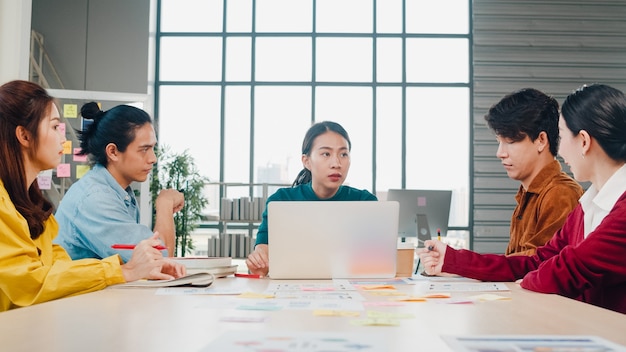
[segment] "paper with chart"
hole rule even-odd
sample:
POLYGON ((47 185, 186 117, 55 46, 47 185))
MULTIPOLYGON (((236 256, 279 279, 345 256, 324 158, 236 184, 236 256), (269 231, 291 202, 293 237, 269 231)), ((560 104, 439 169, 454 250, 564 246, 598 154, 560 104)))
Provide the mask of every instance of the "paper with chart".
POLYGON ((497 282, 429 282, 427 285, 427 291, 432 292, 477 292, 510 291, 510 290, 505 283, 497 282))
POLYGON ((512 335, 468 336, 444 336, 441 338, 451 347, 453 351, 460 352, 488 351, 493 352, 540 351, 577 352, 622 352, 626 351, 626 347, 618 345, 596 336, 566 335, 512 335))
POLYGON ((227 331, 203 348, 201 351, 227 351, 231 352, 264 351, 300 351, 321 352, 325 351, 344 352, 364 351, 371 352, 383 352, 388 351, 385 334, 368 332, 360 333, 310 332, 272 331, 227 331))

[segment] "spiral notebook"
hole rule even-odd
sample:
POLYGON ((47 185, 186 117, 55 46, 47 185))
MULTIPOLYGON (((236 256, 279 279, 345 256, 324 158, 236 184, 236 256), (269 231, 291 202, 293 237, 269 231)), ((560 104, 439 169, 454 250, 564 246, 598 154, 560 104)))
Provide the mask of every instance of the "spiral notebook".
POLYGON ((276 201, 268 203, 269 277, 273 279, 320 279, 393 278, 396 274, 397 241, 399 204, 395 201, 276 201))
POLYGON ((136 288, 141 287, 150 288, 173 287, 208 287, 214 282, 215 277, 212 273, 206 272, 200 272, 188 275, 179 278, 166 280, 140 280, 109 286, 112 288, 136 288))

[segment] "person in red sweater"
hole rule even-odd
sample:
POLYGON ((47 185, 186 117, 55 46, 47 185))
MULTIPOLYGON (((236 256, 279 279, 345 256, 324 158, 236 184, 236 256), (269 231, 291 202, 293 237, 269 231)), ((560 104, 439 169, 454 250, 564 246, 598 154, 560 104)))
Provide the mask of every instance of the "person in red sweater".
POLYGON ((562 105, 559 128, 561 138, 559 153, 570 167, 575 179, 582 182, 590 181, 591 185, 553 238, 531 256, 508 256, 492 254, 480 254, 467 250, 454 249, 439 241, 434 240, 426 241, 425 247, 417 250, 427 274, 433 275, 449 273, 486 281, 518 281, 522 288, 538 292, 557 294, 626 314, 626 266, 623 261, 626 256, 626 95, 618 89, 603 84, 594 84, 579 88, 567 97, 562 105))

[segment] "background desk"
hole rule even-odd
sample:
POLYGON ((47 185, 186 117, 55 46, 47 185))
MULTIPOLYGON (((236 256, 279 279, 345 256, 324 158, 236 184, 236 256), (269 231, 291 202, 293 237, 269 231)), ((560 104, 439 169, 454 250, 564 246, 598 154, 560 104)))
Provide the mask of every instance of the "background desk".
MULTIPOLYGON (((441 340, 440 335, 516 334, 563 334, 596 335, 626 346, 626 315, 599 308, 555 295, 540 294, 524 290, 514 283, 507 283, 511 291, 498 294, 511 296, 512 300, 483 302, 471 304, 440 304, 435 301, 411 302, 399 307, 366 307, 366 310, 411 313, 416 318, 400 319, 400 326, 355 326, 350 323, 352 317, 317 317, 309 310, 253 311, 207 308, 207 302, 221 298, 207 295, 155 295, 156 289, 110 289, 0 313, 0 351, 199 351, 226 331, 239 330, 244 334, 250 331, 279 331, 383 334, 388 345, 387 351, 448 351, 448 346, 441 340), (221 317, 234 315, 267 318, 264 323, 240 323, 219 321, 221 317)), ((231 278, 215 280, 215 287, 226 288, 244 284, 247 291, 262 292, 272 280, 231 278)), ((371 296, 366 292, 361 293, 369 300, 386 300, 390 297, 371 296)), ((398 285, 399 290, 412 291, 416 286, 398 285)), ((278 281, 298 284, 302 281, 278 281)), ((453 293, 458 298, 462 293, 453 293)))

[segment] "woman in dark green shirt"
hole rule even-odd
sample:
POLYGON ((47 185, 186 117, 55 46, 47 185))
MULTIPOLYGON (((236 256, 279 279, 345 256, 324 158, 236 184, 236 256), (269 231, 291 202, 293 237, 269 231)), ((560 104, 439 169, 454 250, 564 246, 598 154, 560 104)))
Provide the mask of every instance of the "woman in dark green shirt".
POLYGON ((350 167, 350 156, 351 144, 348 134, 342 126, 335 122, 325 121, 317 123, 310 127, 305 136, 302 147, 302 160, 304 168, 296 178, 291 188, 282 188, 269 197, 266 203, 266 209, 263 213, 262 222, 259 227, 254 251, 248 256, 246 263, 250 273, 265 276, 269 273, 267 204, 274 201, 377 201, 376 196, 366 190, 361 190, 343 185, 350 167))

